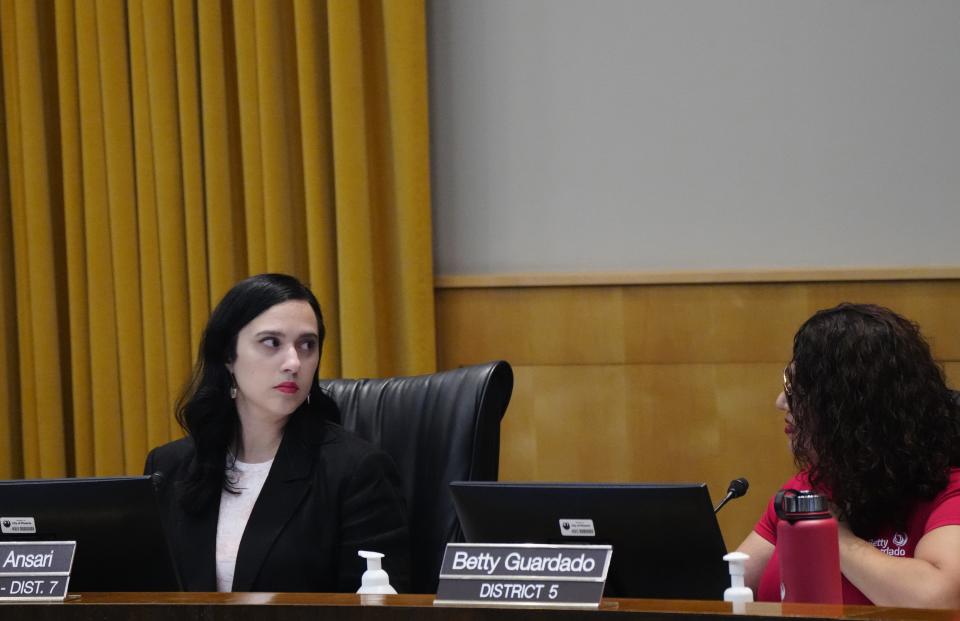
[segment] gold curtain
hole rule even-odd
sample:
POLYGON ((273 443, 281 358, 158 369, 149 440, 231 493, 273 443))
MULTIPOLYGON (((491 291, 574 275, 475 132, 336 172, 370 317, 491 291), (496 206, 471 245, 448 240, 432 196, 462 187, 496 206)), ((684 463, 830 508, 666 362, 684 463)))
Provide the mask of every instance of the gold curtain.
POLYGON ((175 400, 189 374, 202 329, 212 305, 241 277, 267 271, 289 272, 308 282, 321 301, 328 330, 321 367, 323 376, 380 376, 432 372, 435 368, 427 109, 425 8, 419 0, 0 0, 2 59, 0 143, 0 478, 139 473, 147 450, 180 435, 172 415, 175 400))

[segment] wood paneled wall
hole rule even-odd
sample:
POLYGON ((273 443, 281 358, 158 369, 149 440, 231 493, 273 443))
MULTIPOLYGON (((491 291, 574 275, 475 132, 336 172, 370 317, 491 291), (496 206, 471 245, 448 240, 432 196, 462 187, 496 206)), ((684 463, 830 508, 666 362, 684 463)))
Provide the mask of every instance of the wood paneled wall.
POLYGON ((747 496, 728 505, 718 516, 729 548, 734 548, 749 531, 774 492, 793 472, 792 458, 787 447, 782 416, 772 405, 781 387, 781 372, 791 353, 793 332, 815 311, 843 301, 870 302, 888 306, 919 323, 955 387, 960 381, 960 279, 892 282, 716 284, 459 288, 437 289, 438 360, 440 369, 504 358, 514 366, 516 385, 502 429, 500 480, 587 481, 705 481, 718 501, 730 479, 744 475, 751 483, 747 496))

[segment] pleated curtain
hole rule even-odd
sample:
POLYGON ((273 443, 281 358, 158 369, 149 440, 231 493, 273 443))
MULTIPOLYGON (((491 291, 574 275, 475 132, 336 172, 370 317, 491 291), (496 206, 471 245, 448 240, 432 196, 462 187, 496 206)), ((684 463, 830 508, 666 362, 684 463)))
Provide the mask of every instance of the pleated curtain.
POLYGON ((430 214, 425 13, 422 0, 0 0, 2 57, 0 157, 0 478, 104 475, 140 472, 147 449, 181 435, 173 417, 174 404, 191 371, 206 316, 226 290, 244 276, 269 271, 292 273, 309 284, 321 302, 328 331, 321 364, 323 377, 360 377, 423 373, 436 370, 430 214))

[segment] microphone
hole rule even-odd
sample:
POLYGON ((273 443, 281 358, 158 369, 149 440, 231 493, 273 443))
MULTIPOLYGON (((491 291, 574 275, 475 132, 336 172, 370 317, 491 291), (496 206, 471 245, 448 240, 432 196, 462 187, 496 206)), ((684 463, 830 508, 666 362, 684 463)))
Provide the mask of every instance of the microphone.
POLYGON ((749 484, 746 478, 741 477, 731 481, 728 486, 726 495, 714 509, 715 514, 730 500, 744 496, 748 490, 749 484))
POLYGON ((166 482, 166 478, 161 472, 157 471, 149 475, 154 489, 155 493, 159 493, 164 486, 166 482))

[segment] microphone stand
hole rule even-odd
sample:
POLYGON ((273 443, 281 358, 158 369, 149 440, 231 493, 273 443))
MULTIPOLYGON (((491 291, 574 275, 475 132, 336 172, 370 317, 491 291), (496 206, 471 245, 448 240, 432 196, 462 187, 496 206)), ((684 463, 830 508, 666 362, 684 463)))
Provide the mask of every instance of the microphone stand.
POLYGON ((725 497, 719 502, 714 509, 715 514, 729 501, 735 497, 734 492, 732 491, 728 491, 725 497))

